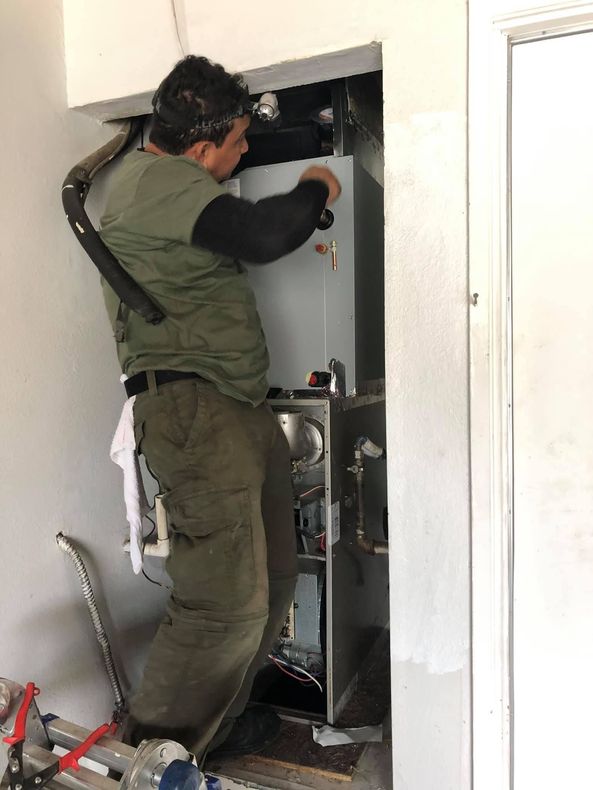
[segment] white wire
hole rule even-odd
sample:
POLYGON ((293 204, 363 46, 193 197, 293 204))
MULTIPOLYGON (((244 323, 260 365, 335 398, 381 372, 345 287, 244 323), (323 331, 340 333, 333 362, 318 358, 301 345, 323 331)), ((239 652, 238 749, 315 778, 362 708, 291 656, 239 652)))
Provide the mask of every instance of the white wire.
POLYGON ((308 672, 302 668, 289 663, 281 659, 274 655, 274 659, 285 666, 301 673, 308 677, 311 680, 316 683, 320 690, 323 694, 323 689, 320 683, 308 672))
POLYGON ((175 30, 180 51, 182 56, 185 57, 186 53, 181 39, 178 19, 177 12, 176 0, 171 0, 171 6, 173 15, 174 23, 175 30))

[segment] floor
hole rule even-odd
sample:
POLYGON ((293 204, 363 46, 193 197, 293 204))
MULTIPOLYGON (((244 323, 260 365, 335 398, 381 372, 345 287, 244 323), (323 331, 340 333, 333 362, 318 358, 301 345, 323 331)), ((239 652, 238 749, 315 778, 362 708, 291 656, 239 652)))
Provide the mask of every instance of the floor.
POLYGON ((314 790, 392 790, 391 747, 391 739, 379 744, 369 744, 358 764, 351 779, 340 780, 327 777, 318 771, 306 771, 278 766, 273 766, 253 758, 245 758, 235 761, 228 761, 224 768, 224 773, 217 774, 222 784, 222 790, 242 790, 246 788, 257 788, 261 790, 303 790, 307 788, 314 790))
POLYGON ((209 766, 211 773, 221 779, 222 790, 239 790, 243 788, 257 788, 261 790, 360 790, 392 790, 392 751, 389 683, 390 679, 389 634, 386 630, 375 644, 359 671, 356 690, 340 715, 337 727, 357 727, 368 724, 383 724, 383 743, 367 743, 365 748, 347 746, 323 748, 313 743, 311 726, 288 717, 283 723, 280 737, 274 745, 260 754, 227 759, 209 766))
POLYGON ((391 717, 389 712, 383 722, 384 739, 382 743, 369 743, 357 764, 351 777, 338 778, 325 774, 322 767, 314 769, 274 764, 256 756, 228 759, 215 774, 222 782, 222 790, 241 790, 245 788, 255 788, 259 790, 357 790, 392 790, 392 754, 391 717))

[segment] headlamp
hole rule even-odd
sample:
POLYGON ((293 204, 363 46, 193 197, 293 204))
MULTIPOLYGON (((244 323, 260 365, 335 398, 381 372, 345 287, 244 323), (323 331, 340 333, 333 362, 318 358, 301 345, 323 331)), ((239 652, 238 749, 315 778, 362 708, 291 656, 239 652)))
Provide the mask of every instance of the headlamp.
POLYGON ((231 112, 222 117, 214 118, 207 116, 190 116, 180 108, 172 107, 161 99, 159 88, 153 96, 152 105, 157 116, 167 125, 185 129, 206 129, 227 124, 236 118, 246 114, 250 114, 263 122, 271 122, 277 120, 280 116, 277 96, 269 92, 263 94, 257 102, 243 101, 231 112))
POLYGON ((263 122, 269 122, 274 121, 280 117, 280 113, 276 94, 268 92, 265 92, 256 103, 251 103, 251 107, 248 108, 249 112, 263 122))

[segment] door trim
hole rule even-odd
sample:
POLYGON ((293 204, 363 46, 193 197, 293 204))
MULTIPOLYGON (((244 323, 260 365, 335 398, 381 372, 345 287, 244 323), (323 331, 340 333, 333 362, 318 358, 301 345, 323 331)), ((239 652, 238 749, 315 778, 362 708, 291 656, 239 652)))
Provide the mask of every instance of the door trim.
POLYGON ((556 3, 544 7, 520 8, 502 16, 495 13, 504 0, 469 0, 469 75, 468 108, 469 134, 470 388, 472 511, 472 721, 473 787, 477 790, 511 790, 513 786, 513 689, 512 685, 513 579, 512 348, 511 236, 510 215, 511 196, 510 135, 512 68, 512 46, 544 38, 593 30, 593 2, 556 3))

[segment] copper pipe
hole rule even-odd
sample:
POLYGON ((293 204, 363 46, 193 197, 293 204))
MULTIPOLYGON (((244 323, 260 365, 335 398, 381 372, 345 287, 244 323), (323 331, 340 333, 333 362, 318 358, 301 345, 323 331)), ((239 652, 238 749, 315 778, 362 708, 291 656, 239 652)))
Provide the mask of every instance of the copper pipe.
POLYGON ((366 520, 364 502, 364 454, 358 442, 356 443, 354 452, 355 460, 355 465, 349 469, 355 474, 356 482, 357 515, 356 518, 356 537, 357 545, 366 553, 374 556, 389 553, 388 542, 381 540, 376 540, 369 538, 366 532, 366 520))

